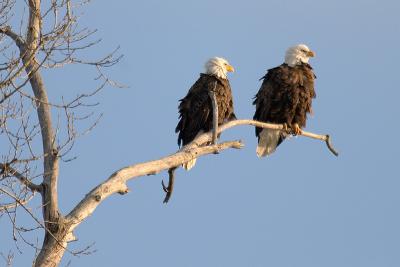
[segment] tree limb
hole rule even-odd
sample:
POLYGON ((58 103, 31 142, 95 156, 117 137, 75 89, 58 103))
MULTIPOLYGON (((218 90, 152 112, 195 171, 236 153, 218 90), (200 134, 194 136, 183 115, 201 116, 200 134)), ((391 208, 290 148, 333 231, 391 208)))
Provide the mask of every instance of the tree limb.
POLYGON ((35 98, 38 99, 37 106, 37 112, 41 133, 44 158, 43 165, 44 170, 41 195, 42 195, 43 217, 46 229, 42 247, 40 252, 36 259, 35 266, 52 266, 55 262, 59 262, 65 250, 64 242, 58 240, 63 240, 64 230, 63 219, 59 211, 58 206, 57 181, 59 168, 58 161, 58 153, 55 142, 55 136, 51 120, 51 112, 48 100, 46 89, 38 67, 35 54, 38 49, 41 30, 41 17, 40 10, 41 0, 28 0, 29 10, 29 21, 27 27, 27 34, 25 47, 26 51, 21 51, 23 63, 26 65, 26 71, 29 75, 29 79, 35 98), (51 250, 58 253, 48 253, 51 250))
POLYGON ((17 178, 20 182, 21 183, 29 188, 31 191, 35 192, 40 192, 42 188, 40 185, 35 184, 28 179, 16 170, 7 164, 0 163, 0 169, 2 173, 8 174, 17 178))
POLYGON ((163 202, 164 203, 168 203, 169 200, 172 195, 173 190, 174 188, 175 172, 178 167, 173 167, 169 169, 168 172, 169 179, 168 186, 166 187, 162 179, 162 185, 163 189, 166 194, 164 199, 163 202))
POLYGON ((30 83, 36 99, 40 101, 38 104, 37 111, 41 131, 44 159, 44 172, 43 183, 42 200, 44 211, 44 221, 57 221, 59 216, 58 205, 57 187, 58 165, 57 150, 55 144, 55 135, 52 127, 50 105, 44 104, 49 102, 42 77, 36 65, 36 59, 28 60, 35 57, 31 53, 37 51, 41 29, 40 4, 40 0, 29 0, 29 21, 27 29, 27 34, 26 47, 27 51, 22 58, 23 62, 27 63, 26 72, 29 73, 30 83), (37 70, 33 72, 32 70, 37 70))
POLYGON ((213 129, 212 133, 213 133, 212 139, 212 143, 215 144, 217 143, 217 139, 218 133, 217 135, 218 127, 218 107, 217 100, 215 95, 215 91, 217 83, 216 81, 215 81, 213 90, 209 91, 208 93, 211 100, 213 113, 213 129))
POLYGON ((20 50, 22 50, 23 49, 25 44, 21 37, 19 35, 12 31, 11 27, 10 26, 6 26, 4 27, 0 27, 0 33, 7 35, 9 37, 13 40, 20 50))
POLYGON ((31 195, 26 199, 20 199, 16 196, 8 192, 1 188, 0 187, 0 191, 3 193, 4 193, 15 200, 16 201, 12 203, 4 204, 0 205, 0 213, 6 210, 14 209, 21 205, 25 205, 26 204, 32 199, 34 195, 33 194, 31 195))
MULTIPOLYGON (((230 121, 220 126, 217 132, 219 134, 226 130, 236 126, 245 125, 249 125, 258 127, 263 128, 278 130, 284 130, 285 128, 283 124, 276 124, 268 123, 252 120, 241 119, 237 120, 230 121)), ((321 135, 301 130, 303 131, 300 135, 314 139, 318 140, 325 141, 328 148, 336 157, 340 154, 336 150, 331 143, 331 139, 329 135, 321 135)), ((210 141, 212 137, 211 138, 211 133, 204 133, 193 141, 193 142, 187 145, 186 147, 190 148, 194 146, 198 146, 210 141)))
POLYGON ((114 173, 104 182, 89 192, 84 198, 65 218, 71 225, 71 231, 85 219, 93 213, 93 212, 101 202, 114 193, 124 194, 129 192, 126 182, 136 177, 153 174, 156 174, 163 170, 178 166, 192 159, 205 155, 210 154, 230 148, 234 148, 238 149, 244 147, 241 141, 231 141, 225 142, 216 145, 212 145, 187 149, 184 148, 173 154, 160 159, 128 166, 119 170, 114 173))
MULTIPOLYGON (((199 136, 190 143, 175 153, 160 159, 156 160, 132 165, 121 169, 112 174, 108 179, 89 192, 81 201, 65 218, 67 222, 71 225, 71 231, 89 216, 90 216, 101 202, 114 193, 124 194, 130 192, 126 184, 127 181, 140 176, 156 174, 163 170, 170 169, 179 166, 184 163, 195 158, 220 151, 230 148, 243 148, 242 141, 232 141, 214 145, 207 145, 212 139, 213 133, 210 131, 199 136)), ((234 120, 221 125, 218 130, 218 134, 231 128, 242 125, 248 125, 271 129, 282 130, 284 125, 277 124, 265 123, 252 120, 234 120)), ((329 136, 316 134, 302 131, 302 135, 311 138, 324 141, 329 140, 329 136)))

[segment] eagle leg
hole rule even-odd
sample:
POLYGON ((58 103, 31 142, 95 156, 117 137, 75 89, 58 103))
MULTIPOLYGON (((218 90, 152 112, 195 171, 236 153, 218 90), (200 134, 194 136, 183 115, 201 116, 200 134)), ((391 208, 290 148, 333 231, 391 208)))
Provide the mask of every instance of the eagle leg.
POLYGON ((173 167, 168 170, 169 178, 168 186, 165 186, 163 179, 162 182, 162 186, 165 193, 166 191, 166 195, 164 199, 163 203, 167 203, 169 200, 171 196, 173 191, 175 175, 175 171, 177 168, 178 167, 173 167))
POLYGON ((290 128, 289 128, 287 123, 283 123, 282 125, 283 125, 282 131, 286 133, 290 134, 290 128))
POLYGON ((297 123, 293 123, 295 124, 292 124, 291 128, 293 136, 294 135, 298 135, 302 134, 302 130, 301 129, 297 123))

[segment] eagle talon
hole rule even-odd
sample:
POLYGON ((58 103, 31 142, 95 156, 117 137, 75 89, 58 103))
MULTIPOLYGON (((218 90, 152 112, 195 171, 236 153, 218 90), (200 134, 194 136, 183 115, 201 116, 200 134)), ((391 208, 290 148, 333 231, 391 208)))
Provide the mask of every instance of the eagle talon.
POLYGON ((301 129, 297 123, 293 124, 291 128, 293 136, 294 135, 298 135, 302 134, 302 130, 301 129))
POLYGON ((287 123, 283 123, 283 129, 282 130, 287 133, 290 133, 290 130, 287 123))

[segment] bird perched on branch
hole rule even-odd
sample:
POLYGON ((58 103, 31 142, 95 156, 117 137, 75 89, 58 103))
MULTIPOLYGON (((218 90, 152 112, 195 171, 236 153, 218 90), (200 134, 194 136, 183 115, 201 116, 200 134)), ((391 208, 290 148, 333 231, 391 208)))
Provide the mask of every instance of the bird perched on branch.
MULTIPOLYGON (((213 91, 215 95, 218 108, 218 123, 219 125, 225 122, 236 118, 234 112, 233 102, 231 88, 227 76, 227 72, 233 72, 234 68, 229 64, 227 60, 219 57, 215 57, 208 60, 205 65, 205 73, 201 73, 199 78, 190 89, 185 97, 180 100, 179 110, 180 118, 175 130, 178 134, 178 145, 183 146, 189 143, 196 138, 199 134, 210 131, 213 127, 213 112, 212 103, 208 92, 213 91)), ((195 164, 196 158, 182 165, 187 170, 191 169, 195 164)))
MULTIPOLYGON (((208 60, 205 65, 205 73, 201 73, 199 78, 192 86, 185 97, 180 100, 179 109, 179 121, 174 132, 178 133, 178 146, 184 146, 190 143, 199 135, 213 129, 213 123, 219 125, 225 122, 236 118, 234 112, 231 88, 227 76, 227 72, 233 72, 234 68, 229 64, 227 60, 219 57, 215 57, 208 60), (216 108, 218 120, 214 120, 213 111, 213 101, 216 108)), ((168 170, 169 176, 169 182, 167 187, 162 181, 163 190, 166 192, 164 203, 168 202, 172 194, 174 183, 174 173, 177 167, 174 167, 168 170)), ((195 165, 196 159, 192 159, 182 165, 184 169, 189 170, 195 165)))
POLYGON ((290 128, 290 131, 284 131, 268 129, 264 129, 256 127, 255 132, 258 139, 258 145, 256 151, 259 158, 273 153, 278 145, 288 136, 288 133, 295 135, 301 134, 301 130, 306 124, 307 114, 312 112, 312 99, 316 96, 314 88, 314 80, 316 77, 311 66, 308 63, 310 57, 314 57, 316 54, 303 44, 298 44, 287 49, 284 63, 277 67, 268 70, 265 76, 259 80, 263 80, 261 87, 255 97, 253 104, 257 107, 253 119, 260 121, 272 123, 283 124, 290 128))

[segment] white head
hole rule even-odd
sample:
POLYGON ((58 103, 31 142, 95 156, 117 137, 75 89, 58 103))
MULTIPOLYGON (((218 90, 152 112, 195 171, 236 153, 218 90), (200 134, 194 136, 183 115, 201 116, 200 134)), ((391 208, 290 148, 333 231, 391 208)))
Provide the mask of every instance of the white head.
POLYGON ((315 53, 309 49, 306 45, 302 44, 299 44, 288 48, 285 55, 285 63, 292 67, 296 65, 298 65, 302 63, 308 63, 310 57, 314 57, 315 53))
POLYGON ((234 72, 234 69, 229 63, 226 59, 218 57, 213 57, 208 60, 205 64, 205 73, 208 74, 214 75, 220 78, 226 79, 227 77, 227 72, 234 72))

